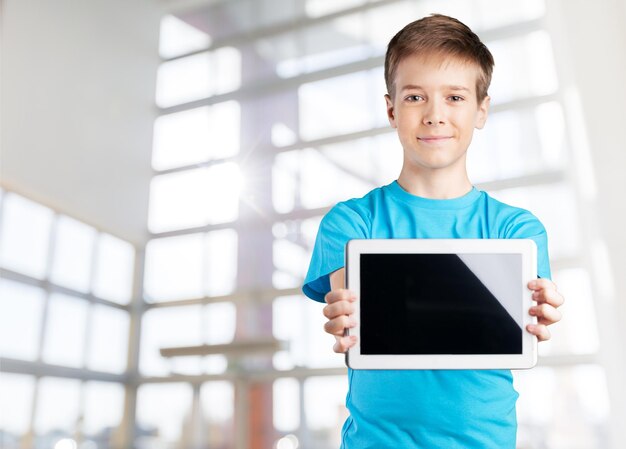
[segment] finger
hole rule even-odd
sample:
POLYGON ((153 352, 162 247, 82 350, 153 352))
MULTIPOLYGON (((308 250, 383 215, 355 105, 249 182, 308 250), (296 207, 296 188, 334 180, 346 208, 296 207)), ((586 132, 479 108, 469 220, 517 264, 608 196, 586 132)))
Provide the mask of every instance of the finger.
POLYGON ((350 290, 344 289, 335 289, 337 290, 332 290, 325 295, 325 303, 331 304, 340 301, 353 301, 356 299, 354 295, 350 290))
POLYGON ((540 304, 546 303, 554 307, 560 307, 564 302, 564 298, 562 294, 555 290, 549 289, 547 290, 540 290, 533 292, 532 297, 533 300, 540 304))
POLYGON ((557 288, 556 284, 552 281, 548 279, 540 278, 528 282, 527 286, 530 290, 549 289, 557 290, 557 288))
POLYGON ((529 324, 526 328, 529 332, 537 337, 539 341, 545 341, 550 339, 551 335, 546 325, 540 324, 529 324))
POLYGON ((337 353, 344 353, 350 348, 356 344, 357 338, 356 336, 345 336, 343 337, 335 337, 336 341, 333 347, 333 351, 337 353))
POLYGON ((349 315, 354 313, 354 303, 346 301, 341 301, 331 304, 327 304, 323 309, 323 313, 326 318, 330 320, 335 318, 341 315, 349 315))
POLYGON ((557 309, 552 306, 548 304, 544 303, 530 308, 529 313, 532 316, 536 316, 540 324, 544 324, 548 325, 553 324, 561 320, 562 315, 557 309))
POLYGON ((329 321, 324 324, 324 329, 327 333, 338 336, 343 336, 345 329, 354 327, 357 323, 352 319, 345 315, 342 315, 329 321))

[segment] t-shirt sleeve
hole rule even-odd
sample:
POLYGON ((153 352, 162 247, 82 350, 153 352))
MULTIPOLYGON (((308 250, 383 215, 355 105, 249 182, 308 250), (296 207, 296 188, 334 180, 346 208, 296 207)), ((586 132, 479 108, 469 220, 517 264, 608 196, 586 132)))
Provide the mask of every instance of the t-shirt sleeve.
POLYGON ((356 211, 344 203, 339 203, 333 207, 321 221, 307 274, 302 289, 307 297, 324 303, 324 297, 331 288, 329 275, 338 269, 344 267, 345 261, 344 256, 346 243, 350 240, 360 238, 368 238, 368 226, 365 219, 356 211))
POLYGON ((537 265, 538 277, 551 279, 551 273, 548 250, 548 241, 546 229, 539 219, 530 212, 523 209, 521 214, 515 216, 513 220, 508 225, 506 231, 506 238, 515 238, 524 239, 529 238, 535 241, 537 248, 537 265))

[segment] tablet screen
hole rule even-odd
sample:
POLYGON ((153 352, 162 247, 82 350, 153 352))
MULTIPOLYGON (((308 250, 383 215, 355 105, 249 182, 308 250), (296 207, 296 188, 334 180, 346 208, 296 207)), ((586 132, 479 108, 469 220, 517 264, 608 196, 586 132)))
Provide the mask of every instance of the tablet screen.
POLYGON ((522 258, 521 254, 384 254, 369 253, 360 255, 361 355, 425 354, 522 354, 522 303, 520 290, 522 258))

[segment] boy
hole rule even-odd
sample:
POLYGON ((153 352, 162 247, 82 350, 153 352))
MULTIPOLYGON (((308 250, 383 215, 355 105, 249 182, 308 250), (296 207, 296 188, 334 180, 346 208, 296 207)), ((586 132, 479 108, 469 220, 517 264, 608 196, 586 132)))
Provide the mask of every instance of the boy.
MULTIPOLYGON (((327 303, 323 311, 326 318, 325 331, 335 336, 334 352, 343 353, 355 343, 355 336, 344 337, 344 330, 355 325, 348 316, 353 312, 354 295, 344 288, 344 245, 352 238, 532 238, 538 245, 538 279, 528 284, 537 303, 528 312, 538 318, 538 324, 526 328, 541 341, 551 338, 547 326, 561 319, 557 309, 564 301, 551 281, 545 228, 530 212, 501 203, 473 187, 466 172, 466 154, 474 128, 481 129, 486 121, 490 99, 487 94, 493 66, 493 56, 475 34, 458 20, 443 15, 433 15, 407 25, 389 43, 385 61, 385 77, 388 93, 385 97, 389 123, 396 129, 403 148, 403 165, 398 181, 373 190, 364 197, 339 203, 322 220, 303 290, 308 297, 327 303)), ((348 417, 342 429, 342 448, 495 449, 514 449, 516 440, 515 404, 518 394, 513 388, 511 371, 504 370, 349 370, 348 417)))

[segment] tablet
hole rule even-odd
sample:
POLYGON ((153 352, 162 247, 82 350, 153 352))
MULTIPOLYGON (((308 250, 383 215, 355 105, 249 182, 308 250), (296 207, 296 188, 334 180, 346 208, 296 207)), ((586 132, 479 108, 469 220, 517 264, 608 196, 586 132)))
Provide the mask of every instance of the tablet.
POLYGON ((348 241, 346 248, 346 287, 356 295, 354 318, 357 324, 345 333, 357 336, 357 342, 346 354, 346 364, 352 369, 521 369, 534 367, 537 360, 537 338, 526 330, 526 326, 537 321, 528 312, 532 304, 532 291, 527 288, 527 282, 537 278, 536 243, 529 239, 367 239, 348 241))

